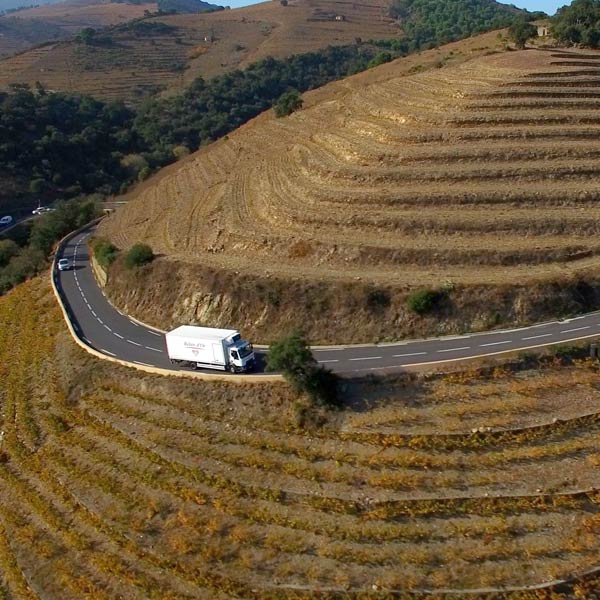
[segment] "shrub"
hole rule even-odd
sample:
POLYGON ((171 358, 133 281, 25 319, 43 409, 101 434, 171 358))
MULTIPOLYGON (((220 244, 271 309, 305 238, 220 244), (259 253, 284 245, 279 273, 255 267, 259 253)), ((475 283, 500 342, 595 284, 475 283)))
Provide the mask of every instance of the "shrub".
POLYGON ((294 112, 303 106, 303 101, 298 91, 294 89, 288 91, 281 95, 274 105, 274 110, 275 114, 278 118, 290 115, 293 111, 294 112))
POLYGON ((271 344, 267 358, 267 371, 281 371, 284 377, 297 393, 304 393, 316 404, 333 406, 338 404, 337 387, 337 376, 330 371, 318 365, 303 335, 298 331, 294 331, 291 335, 271 344))
POLYGON ((129 269, 142 266, 151 262, 154 258, 154 254, 150 246, 142 243, 138 243, 131 247, 125 256, 124 264, 129 269))
POLYGON ((109 268, 111 264, 115 261, 118 255, 118 249, 113 244, 102 238, 98 238, 93 241, 92 246, 93 254, 99 265, 105 269, 109 268))
POLYGON ((373 311, 382 310, 389 307, 391 303, 390 294, 385 290, 376 289, 368 292, 366 302, 369 309, 373 311))
POLYGON ((439 291, 425 288, 416 291, 409 295, 407 299, 407 302, 409 309, 419 315, 423 315, 432 311, 444 296, 444 293, 439 291))
POLYGON ((368 68, 372 68, 391 61, 394 58, 390 52, 379 52, 368 64, 368 68))
POLYGON ((12 257, 17 255, 19 251, 19 247, 14 241, 10 240, 0 240, 0 267, 6 266, 12 257))
POLYGON ((588 351, 587 346, 579 346, 571 344, 560 344, 549 348, 549 354, 563 361, 570 362, 572 359, 577 358, 585 357, 588 351))

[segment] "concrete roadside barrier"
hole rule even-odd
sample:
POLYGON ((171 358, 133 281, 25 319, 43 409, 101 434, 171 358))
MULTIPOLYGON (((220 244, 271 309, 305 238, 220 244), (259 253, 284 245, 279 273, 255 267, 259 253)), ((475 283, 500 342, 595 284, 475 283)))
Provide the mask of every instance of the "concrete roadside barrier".
POLYGON ((209 381, 221 381, 239 384, 260 384, 283 381, 283 376, 278 374, 258 375, 242 375, 214 373, 201 373, 193 371, 179 371, 156 367, 142 365, 106 355, 84 342, 75 329, 65 301, 57 285, 57 278, 58 272, 56 264, 57 258, 65 244, 74 237, 100 222, 101 217, 68 234, 58 242, 50 268, 50 277, 52 289, 61 310, 69 332, 76 344, 88 353, 97 358, 148 373, 165 376, 195 379, 209 381))

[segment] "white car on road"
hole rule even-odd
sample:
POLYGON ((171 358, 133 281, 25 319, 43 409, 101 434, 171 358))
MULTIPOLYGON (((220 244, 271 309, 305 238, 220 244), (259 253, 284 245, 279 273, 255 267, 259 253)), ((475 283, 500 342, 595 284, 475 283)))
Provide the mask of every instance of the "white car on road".
POLYGON ((50 212, 51 212, 55 209, 48 207, 39 206, 31 212, 34 215, 41 215, 50 212))
POLYGON ((63 271, 70 270, 73 266, 70 260, 65 258, 60 258, 57 265, 59 271, 63 271))
POLYGON ((0 219, 0 226, 8 226, 12 224, 13 222, 13 217, 11 216, 5 216, 1 218, 0 219))

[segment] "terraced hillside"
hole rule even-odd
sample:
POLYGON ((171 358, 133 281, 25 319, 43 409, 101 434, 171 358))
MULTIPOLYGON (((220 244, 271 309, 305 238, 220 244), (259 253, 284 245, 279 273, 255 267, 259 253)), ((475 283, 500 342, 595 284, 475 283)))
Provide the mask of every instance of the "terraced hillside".
POLYGON ((151 23, 164 23, 176 29, 167 34, 143 38, 127 30, 112 32, 113 46, 82 47, 73 41, 36 48, 0 62, 0 87, 16 82, 34 84, 37 80, 51 89, 85 92, 102 99, 123 99, 134 100, 144 93, 164 87, 171 91, 179 91, 198 76, 208 78, 234 68, 245 66, 267 56, 282 57, 323 48, 327 46, 353 43, 358 36, 366 40, 395 37, 399 30, 394 20, 387 17, 388 0, 365 0, 359 3, 351 3, 339 0, 290 0, 288 7, 272 1, 247 7, 208 14, 178 15, 151 19, 151 23), (334 21, 337 14, 344 17, 345 21, 334 21))
MULTIPOLYGON (((404 60, 327 87, 307 98, 308 108, 282 120, 266 114, 142 188, 127 206, 107 222, 102 230, 122 248, 142 239, 182 269, 181 297, 166 291, 165 310, 152 316, 149 304, 161 304, 161 294, 154 294, 146 305, 132 294, 120 299, 146 318, 162 322, 218 316, 218 310, 199 315, 181 307, 199 289, 191 283, 193 266, 258 278, 267 274, 275 280, 344 288, 371 285, 388 291, 381 314, 357 316, 363 336, 381 334, 369 321, 392 323, 393 335, 431 332, 438 323, 414 323, 405 307, 406 292, 422 287, 452 289, 448 328, 490 325, 486 317, 512 322, 578 309, 572 302, 550 305, 546 296, 583 279, 587 287, 573 294, 593 299, 600 266, 598 187, 600 53, 530 50, 484 56, 455 65, 411 75, 425 66, 404 60), (460 315, 460 302, 474 302, 478 314, 460 315)), ((339 298, 336 310, 303 312, 300 323, 319 321, 314 330, 318 338, 336 339, 329 321, 344 314, 339 298)), ((274 310, 258 333, 267 332, 274 310)), ((230 311, 225 317, 235 322, 241 316, 230 311)), ((152 281, 146 281, 144 294, 152 293, 152 281)))
POLYGON ((143 16, 145 11, 157 11, 157 4, 151 2, 139 4, 112 3, 107 0, 97 2, 63 2, 19 11, 15 13, 0 17, 0 57, 9 56, 46 41, 71 37, 85 27, 100 28, 110 26, 143 16))
MULTIPOLYGON (((599 565, 599 390, 597 365, 553 366, 512 374, 499 368, 483 379, 476 372, 417 380, 347 385, 344 411, 324 416, 320 426, 297 426, 304 416, 287 386, 192 382, 144 375, 89 358, 69 340, 45 279, 24 284, 0 300, 0 395, 2 438, 0 469, 0 592, 4 598, 80 599, 85 598, 254 598, 359 598, 388 598, 385 590, 456 589, 547 584, 557 578, 574 576, 599 565), (333 591, 315 596, 315 588, 333 591)), ((598 581, 594 580, 551 598, 591 598, 598 581)), ((493 597, 550 598, 539 593, 504 594, 493 597)))

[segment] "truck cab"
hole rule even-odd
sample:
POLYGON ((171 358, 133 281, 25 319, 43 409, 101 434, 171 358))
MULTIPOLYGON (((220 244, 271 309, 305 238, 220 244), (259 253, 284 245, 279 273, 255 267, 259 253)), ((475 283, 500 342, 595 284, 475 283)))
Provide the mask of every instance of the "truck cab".
POLYGON ((253 369, 255 360, 252 344, 241 339, 238 333, 237 337, 240 338, 233 343, 229 348, 229 363, 231 372, 246 372, 253 369))

